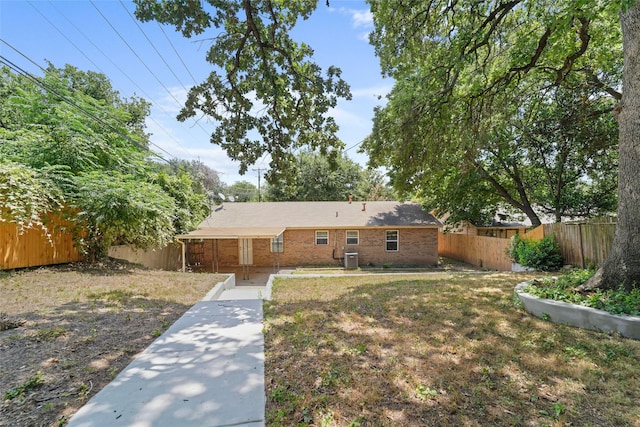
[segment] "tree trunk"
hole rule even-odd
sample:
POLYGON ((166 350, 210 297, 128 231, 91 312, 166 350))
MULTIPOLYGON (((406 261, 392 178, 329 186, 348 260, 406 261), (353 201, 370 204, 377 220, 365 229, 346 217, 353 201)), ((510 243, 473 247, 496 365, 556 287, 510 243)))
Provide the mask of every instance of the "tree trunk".
POLYGON ((623 94, 618 116, 619 128, 619 160, 617 225, 613 244, 609 255, 593 278, 582 287, 586 289, 600 287, 613 290, 622 286, 628 291, 640 285, 640 1, 636 2, 620 15, 623 38, 624 66, 623 77, 623 94))

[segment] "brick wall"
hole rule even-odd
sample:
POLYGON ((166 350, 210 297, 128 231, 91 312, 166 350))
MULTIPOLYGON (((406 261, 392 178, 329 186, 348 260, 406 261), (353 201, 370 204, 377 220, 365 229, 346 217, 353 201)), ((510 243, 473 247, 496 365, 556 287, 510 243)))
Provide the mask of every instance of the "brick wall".
MULTIPOLYGON (((438 264, 438 228, 375 228, 375 229, 359 229, 359 245, 346 245, 346 229, 322 229, 329 232, 329 244, 325 246, 316 246, 315 229, 285 230, 284 235, 284 252, 279 254, 279 266, 344 265, 343 257, 345 252, 358 252, 359 265, 369 265, 380 266, 386 264, 397 266, 424 266, 438 264), (386 230, 398 230, 398 252, 386 252, 386 230)), ((238 239, 223 239, 216 242, 210 241, 205 242, 205 271, 214 271, 214 253, 217 252, 219 268, 238 266, 238 239)), ((271 244, 269 239, 253 239, 253 266, 272 267, 277 263, 277 254, 271 252, 271 244)))

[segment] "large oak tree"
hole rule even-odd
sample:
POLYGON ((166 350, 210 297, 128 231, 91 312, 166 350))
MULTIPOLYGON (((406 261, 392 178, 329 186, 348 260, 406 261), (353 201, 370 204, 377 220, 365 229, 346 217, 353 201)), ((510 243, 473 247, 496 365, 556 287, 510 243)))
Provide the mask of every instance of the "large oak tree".
POLYGON ((317 0, 284 1, 260 0, 219 0, 197 1, 167 0, 160 2, 153 0, 135 0, 137 17, 142 20, 153 20, 172 25, 186 37, 204 37, 211 42, 205 59, 212 64, 212 71, 205 81, 191 88, 186 103, 178 117, 180 121, 196 115, 203 115, 215 123, 216 127, 211 136, 211 142, 222 147, 229 157, 239 162, 241 175, 257 161, 269 153, 271 160, 266 179, 271 182, 284 179, 292 181, 296 150, 306 147, 316 150, 334 160, 340 155, 343 144, 335 135, 338 128, 334 119, 327 114, 336 105, 339 98, 351 99, 349 87, 341 78, 340 68, 330 67, 325 72, 311 60, 314 51, 309 45, 293 40, 289 33, 299 19, 307 19, 317 6, 317 0))
MULTIPOLYGON (((517 0, 509 1, 382 1, 371 1, 376 29, 371 36, 385 73, 396 78, 398 86, 408 84, 422 95, 395 100, 386 108, 377 112, 373 141, 390 126, 414 138, 401 138, 396 147, 403 158, 393 165, 414 165, 422 161, 446 167, 450 157, 471 159, 466 164, 476 177, 500 189, 500 182, 484 168, 484 160, 494 154, 516 177, 518 164, 512 156, 498 157, 520 117, 540 110, 525 110, 526 102, 537 92, 545 94, 562 88, 577 91, 568 84, 577 80, 589 90, 622 102, 616 107, 619 132, 618 226, 612 252, 593 282, 612 287, 623 285, 628 289, 640 283, 640 226, 633 219, 639 217, 640 180, 638 176, 640 95, 638 60, 640 35, 638 5, 636 1, 614 2, 594 0, 572 1, 517 0), (622 50, 624 55, 623 95, 618 74, 622 63, 622 50), (419 145, 415 140, 429 140, 433 144, 419 145), (624 42, 620 46, 620 28, 624 42), (425 115, 430 121, 420 120, 425 115), (405 125, 411 133, 403 131, 405 125)), ((526 195, 524 182, 515 181, 514 190, 520 196, 526 195)), ((375 158, 382 139, 369 145, 375 158)), ((581 147, 589 143, 589 138, 584 138, 581 147)), ((526 214, 527 203, 520 203, 526 214)))
POLYGON ((376 27, 371 38, 381 62, 383 72, 395 78, 396 82, 385 107, 376 109, 373 132, 364 145, 374 165, 388 166, 395 186, 406 193, 415 192, 455 220, 473 220, 502 203, 526 214, 534 225, 540 224, 539 210, 558 218, 612 211, 616 198, 604 197, 616 185, 607 172, 617 167, 616 125, 611 114, 617 98, 622 64, 619 22, 611 7, 594 2, 590 7, 560 2, 511 1, 507 2, 450 1, 371 1, 376 27))

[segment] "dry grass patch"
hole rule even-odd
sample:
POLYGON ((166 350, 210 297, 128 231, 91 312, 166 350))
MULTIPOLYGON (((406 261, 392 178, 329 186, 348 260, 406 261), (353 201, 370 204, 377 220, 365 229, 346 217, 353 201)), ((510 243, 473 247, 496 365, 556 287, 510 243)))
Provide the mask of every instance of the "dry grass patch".
POLYGON ((211 274, 192 274, 146 270, 127 264, 111 262, 104 265, 90 266, 77 264, 11 272, 0 272, 0 324, 7 327, 0 330, 0 426, 51 426, 62 425, 92 396, 110 381, 160 334, 194 304, 203 298, 212 287, 225 277, 211 274))
POLYGON ((318 426, 514 426, 640 426, 640 342, 613 336, 556 325, 530 316, 515 305, 513 287, 533 275, 499 274, 435 274, 420 276, 383 276, 282 279, 275 282, 272 301, 265 306, 267 410, 267 424, 271 426, 313 425, 318 426))

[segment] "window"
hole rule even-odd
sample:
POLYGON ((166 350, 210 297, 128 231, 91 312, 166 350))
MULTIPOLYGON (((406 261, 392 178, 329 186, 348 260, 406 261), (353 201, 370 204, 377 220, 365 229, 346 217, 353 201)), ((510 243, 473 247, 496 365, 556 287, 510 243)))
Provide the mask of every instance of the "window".
POLYGON ((388 230, 390 231, 386 231, 386 251, 390 252, 393 251, 398 251, 398 231, 396 230, 388 230))
POLYGON ((359 243, 359 231, 357 230, 347 230, 346 233, 346 244, 349 245, 358 245, 359 243))
POLYGON ((316 241, 316 245, 319 246, 327 246, 329 243, 329 232, 327 231, 316 231, 315 233, 316 241))
POLYGON ((281 234, 276 237, 271 239, 271 252, 277 252, 282 253, 283 251, 283 234, 281 234))

